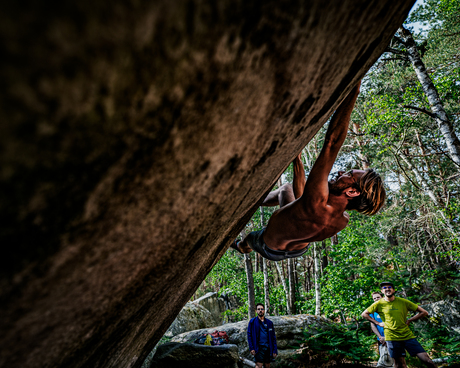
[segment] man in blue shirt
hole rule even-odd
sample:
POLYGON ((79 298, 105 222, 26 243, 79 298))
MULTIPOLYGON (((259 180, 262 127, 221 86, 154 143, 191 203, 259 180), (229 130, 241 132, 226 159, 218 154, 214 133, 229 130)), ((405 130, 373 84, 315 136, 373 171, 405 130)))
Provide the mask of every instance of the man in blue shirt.
POLYGON ((252 318, 249 322, 247 332, 248 338, 248 342, 250 353, 254 356, 256 367, 260 368, 264 367, 269 368, 271 360, 275 358, 278 352, 277 349, 276 337, 273 323, 269 319, 265 318, 265 312, 264 305, 259 302, 256 306, 257 317, 252 318))
MULTIPOLYGON (((377 335, 377 339, 379 346, 379 352, 380 350, 380 345, 384 346, 387 344, 386 343, 384 335, 384 328, 380 326, 373 323, 371 323, 371 328, 373 332, 377 335)), ((373 292, 372 295, 374 302, 376 302, 382 298, 382 295, 378 292, 373 292)), ((378 322, 383 322, 377 312, 371 314, 372 319, 373 318, 378 322)))

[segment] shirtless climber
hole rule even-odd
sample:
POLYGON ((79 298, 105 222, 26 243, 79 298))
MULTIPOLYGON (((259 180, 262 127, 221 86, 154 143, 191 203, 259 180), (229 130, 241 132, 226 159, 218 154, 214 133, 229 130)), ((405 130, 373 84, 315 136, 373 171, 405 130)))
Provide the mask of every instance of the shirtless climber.
POLYGON ((280 205, 280 209, 274 212, 265 229, 252 232, 239 242, 236 241, 230 246, 242 253, 248 253, 253 250, 261 254, 264 258, 275 261, 302 256, 307 251, 309 242, 320 241, 333 236, 346 227, 350 217, 344 210, 354 210, 369 215, 375 215, 383 205, 386 196, 382 180, 378 174, 372 169, 361 170, 339 171, 335 180, 328 181, 328 176, 347 134, 351 114, 359 92, 360 82, 342 103, 335 113, 329 125, 322 150, 311 170, 307 181, 300 153, 294 161, 294 173, 293 184, 285 184, 275 191, 271 192, 265 199, 261 206, 273 206, 280 205))

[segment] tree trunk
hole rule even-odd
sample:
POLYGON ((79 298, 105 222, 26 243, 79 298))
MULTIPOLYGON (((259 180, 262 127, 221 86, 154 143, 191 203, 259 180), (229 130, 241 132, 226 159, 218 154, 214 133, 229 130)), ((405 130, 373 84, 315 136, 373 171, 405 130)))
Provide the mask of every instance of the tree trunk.
POLYGON ((296 312, 295 300, 296 301, 295 295, 296 285, 295 281, 296 279, 295 275, 296 263, 295 259, 289 257, 288 262, 288 266, 289 288, 289 302, 290 314, 295 314, 296 312))
POLYGON ((256 314, 255 313, 255 292, 254 288, 253 269, 250 254, 244 254, 245 266, 247 280, 248 290, 248 319, 249 319, 253 318, 256 314))
MULTIPOLYGON (((270 308, 269 287, 268 266, 269 261, 263 257, 259 257, 262 263, 262 267, 264 278, 264 301, 266 314, 269 314, 270 308)), ((261 223, 261 227, 262 229, 265 225, 264 220, 264 207, 260 205, 260 209, 261 217, 260 219, 261 223)))
POLYGON ((321 313, 321 296, 320 275, 321 269, 320 265, 320 261, 321 253, 317 242, 314 242, 314 253, 315 275, 315 298, 316 302, 315 315, 320 317, 321 313))
POLYGON ((460 167, 460 142, 456 134, 452 123, 449 119, 446 113, 436 88, 433 83, 428 73, 419 53, 414 39, 410 31, 402 26, 398 29, 400 34, 405 43, 409 58, 424 92, 429 102, 436 121, 441 132, 444 137, 448 150, 453 161, 460 167))
POLYGON ((266 259, 262 257, 263 266, 264 282, 264 298, 265 310, 268 315, 270 311, 270 307, 269 288, 269 282, 268 269, 268 265, 269 261, 266 259))
POLYGON ((287 315, 290 315, 291 313, 289 302, 289 292, 286 285, 285 278, 284 276, 282 267, 283 261, 279 262, 274 262, 276 267, 278 271, 281 282, 282 283, 286 298, 286 301, 287 315), (281 262, 281 267, 280 265, 281 262))
MULTIPOLYGON (((335 235, 331 237, 331 250, 334 251, 335 251, 337 246, 338 246, 338 236, 336 233, 335 235)), ((336 259, 332 259, 333 266, 334 265, 335 265, 338 263, 334 260, 336 259)))
POLYGON ((325 273, 325 270, 328 265, 328 255, 326 242, 324 239, 321 243, 322 247, 322 263, 321 261, 322 275, 326 274, 325 273))

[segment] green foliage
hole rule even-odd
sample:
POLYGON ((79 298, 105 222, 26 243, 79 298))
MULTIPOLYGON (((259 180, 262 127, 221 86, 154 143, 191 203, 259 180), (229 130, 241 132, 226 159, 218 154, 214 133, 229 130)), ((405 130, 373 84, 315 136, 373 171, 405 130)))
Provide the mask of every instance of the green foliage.
MULTIPOLYGON (((322 362, 315 362, 319 365, 325 361, 334 362, 337 364, 341 364, 345 362, 368 362, 377 358, 376 353, 372 347, 376 340, 370 336, 366 336, 363 332, 352 329, 348 329, 342 325, 331 325, 330 327, 314 332, 304 331, 305 341, 302 346, 314 352, 326 352, 326 355, 319 355, 322 362)), ((298 360, 301 362, 303 358, 299 357, 298 360)))
POLYGON ((459 362, 460 358, 460 336, 459 334, 449 330, 446 326, 441 325, 434 317, 429 321, 425 320, 414 324, 414 328, 413 328, 418 340, 425 349, 429 352, 432 359, 442 357, 448 358, 448 362, 459 362))

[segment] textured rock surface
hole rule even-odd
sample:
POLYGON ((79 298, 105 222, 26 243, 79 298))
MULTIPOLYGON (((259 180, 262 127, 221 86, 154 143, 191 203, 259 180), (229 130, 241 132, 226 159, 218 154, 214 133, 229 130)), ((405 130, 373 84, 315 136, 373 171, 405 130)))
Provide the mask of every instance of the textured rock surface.
MULTIPOLYGON (((278 350, 288 350, 292 349, 292 345, 296 345, 304 338, 303 331, 308 328, 314 331, 319 327, 327 327, 331 321, 323 317, 318 317, 313 315, 302 314, 291 316, 269 316, 268 318, 273 322, 277 338, 278 350)), ((171 342, 192 342, 204 333, 210 333, 215 331, 216 329, 226 331, 229 337, 230 343, 238 346, 239 354, 247 358, 251 357, 248 347, 247 338, 247 329, 248 321, 239 321, 241 322, 231 323, 211 328, 191 331, 178 335, 172 338, 171 342)))
POLYGON ((226 304, 223 298, 218 297, 218 292, 210 292, 205 295, 192 302, 198 304, 202 306, 208 310, 212 315, 214 319, 216 325, 221 325, 223 322, 223 318, 222 314, 226 311, 226 304))
POLYGON ((238 349, 235 345, 209 346, 194 344, 172 343, 166 343, 158 347, 151 363, 151 368, 206 368, 210 367, 237 368, 239 360, 238 349))
POLYGON ((172 337, 179 334, 189 331, 204 328, 212 327, 218 325, 212 314, 204 307, 198 304, 194 303, 187 303, 182 309, 174 321, 165 334, 166 337, 172 337))
POLYGON ((177 0, 135 1, 61 1, 47 7, 40 3, 3 2, 0 6, 0 40, 2 47, 0 105, 0 214, 2 225, 0 232, 0 366, 9 368, 48 367, 139 367, 233 238, 238 234, 260 201, 292 159, 326 121, 351 88, 379 56, 415 1, 366 0, 302 1, 177 0))
POLYGON ((433 323, 438 323, 447 327, 460 334, 460 301, 456 300, 444 300, 440 301, 426 305, 421 305, 421 307, 428 311, 430 320, 432 318, 434 319, 433 323))

